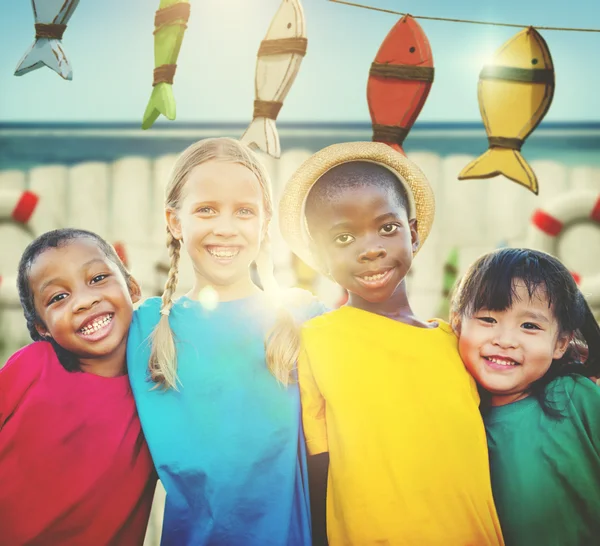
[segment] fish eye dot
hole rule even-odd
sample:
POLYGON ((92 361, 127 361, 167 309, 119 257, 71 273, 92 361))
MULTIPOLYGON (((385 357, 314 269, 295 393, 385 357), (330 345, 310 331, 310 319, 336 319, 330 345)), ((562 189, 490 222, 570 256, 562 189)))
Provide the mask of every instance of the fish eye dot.
POLYGON ((414 46, 409 49, 410 53, 414 53, 415 52, 415 48, 414 46))
POLYGON ((537 58, 533 58, 531 62, 532 62, 533 65, 536 65, 538 63, 538 59, 537 58))

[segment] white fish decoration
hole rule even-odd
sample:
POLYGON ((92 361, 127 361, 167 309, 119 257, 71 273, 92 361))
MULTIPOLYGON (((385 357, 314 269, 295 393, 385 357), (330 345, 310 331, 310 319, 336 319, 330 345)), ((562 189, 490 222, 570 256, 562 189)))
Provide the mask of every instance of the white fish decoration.
POLYGON ((240 140, 254 149, 259 149, 278 159, 281 153, 279 138, 275 123, 276 118, 295 79, 306 51, 307 44, 305 19, 302 6, 299 0, 283 0, 271 23, 264 40, 261 43, 257 56, 255 79, 255 95, 253 120, 240 140))
POLYGON ((35 41, 21 60, 15 72, 15 76, 22 76, 45 65, 53 70, 63 78, 67 80, 72 80, 72 70, 61 43, 62 37, 68 23, 80 0, 32 0, 32 4, 35 21, 35 41))

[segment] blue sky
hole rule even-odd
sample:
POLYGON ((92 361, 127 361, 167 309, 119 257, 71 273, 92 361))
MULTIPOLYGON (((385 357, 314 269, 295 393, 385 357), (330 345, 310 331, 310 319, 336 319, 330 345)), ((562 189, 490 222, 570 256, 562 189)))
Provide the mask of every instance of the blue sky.
MULTIPOLYGON (((14 69, 33 38, 33 14, 29 0, 13 0, 0 6, 0 121, 140 121, 151 91, 153 63, 153 18, 159 0, 81 0, 62 41, 74 71, 74 81, 66 82, 46 67, 21 77, 13 76, 14 69)), ((188 122, 248 121, 252 113, 256 51, 281 0, 191 0, 192 13, 179 58, 174 88, 177 105, 177 120, 188 122)), ((366 101, 366 83, 369 67, 382 40, 396 21, 395 16, 332 3, 325 0, 303 0, 309 39, 308 53, 278 119, 284 121, 370 121, 366 101)), ((436 70, 435 83, 419 119, 423 121, 479 121, 476 90, 479 71, 488 56, 519 29, 427 21, 420 21, 431 42, 436 70)), ((421 15, 491 20, 549 26, 600 27, 600 1, 573 0, 568 3, 539 0, 369 0, 371 5, 421 15)), ((554 57, 557 85, 554 100, 546 121, 600 121, 600 33, 542 32, 554 57)))

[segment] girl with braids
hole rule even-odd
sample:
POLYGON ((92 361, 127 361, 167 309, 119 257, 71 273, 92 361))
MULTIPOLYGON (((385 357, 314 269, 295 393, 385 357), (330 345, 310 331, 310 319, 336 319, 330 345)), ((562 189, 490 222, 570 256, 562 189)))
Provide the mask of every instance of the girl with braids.
POLYGON ((582 546, 598 543, 600 533, 600 388, 586 377, 598 375, 600 364, 600 329, 589 307, 568 270, 554 257, 534 250, 509 248, 496 251, 482 257, 471 266, 462 280, 453 299, 453 324, 459 336, 459 351, 466 366, 479 384, 487 404, 482 405, 489 446, 493 492, 506 543, 510 546, 582 546), (583 364, 581 346, 587 345, 587 355, 583 364))
POLYGON ((135 302, 140 298, 139 286, 126 269, 112 247, 96 234, 82 230, 62 229, 42 234, 27 247, 20 261, 18 275, 18 290, 33 343, 15 353, 0 370, 0 543, 7 546, 20 546, 26 544, 73 546, 83 545, 142 545, 150 512, 156 479, 150 455, 143 435, 126 373, 126 341, 135 302))
POLYGON ((268 175, 254 153, 234 139, 218 138, 199 141, 184 151, 175 163, 166 191, 167 242, 171 267, 162 297, 148 299, 134 314, 128 345, 129 373, 141 420, 155 465, 167 493, 162 540, 163 546, 209 545, 282 546, 311 544, 305 449, 300 423, 300 402, 294 375, 298 348, 296 324, 324 310, 308 293, 280 294, 274 285, 267 258, 267 231, 272 212, 271 190, 268 175), (181 252, 188 254, 195 273, 194 283, 185 295, 174 301, 181 252), (256 262, 263 291, 252 282, 250 267, 256 262))

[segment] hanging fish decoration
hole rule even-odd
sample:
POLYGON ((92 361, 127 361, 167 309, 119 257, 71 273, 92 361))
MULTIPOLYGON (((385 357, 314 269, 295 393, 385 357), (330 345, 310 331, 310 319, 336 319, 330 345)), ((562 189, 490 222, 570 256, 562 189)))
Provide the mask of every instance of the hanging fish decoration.
POLYGON ((285 99, 296 77, 307 48, 307 42, 303 9, 299 0, 283 0, 271 23, 264 40, 261 42, 257 57, 255 77, 255 95, 253 119, 240 140, 254 149, 259 149, 278 159, 281 153, 279 137, 275 122, 285 99))
POLYGON ((434 77, 433 57, 429 42, 422 28, 412 16, 406 14, 394 26, 383 41, 371 66, 367 87, 367 98, 373 129, 373 141, 387 143, 395 149, 404 154, 403 143, 421 111, 430 91, 434 77))
POLYGON ((62 46, 62 38, 68 23, 80 0, 32 0, 32 4, 35 21, 35 40, 18 65, 14 74, 18 76, 24 75, 45 65, 54 71, 66 80, 72 80, 72 69, 62 46))
POLYGON ((464 168, 459 175, 458 179, 477 179, 490 178, 500 174, 524 186, 537 195, 539 190, 537 177, 520 153, 521 148, 524 142, 542 120, 549 109, 554 95, 555 79, 553 63, 547 44, 543 38, 532 26, 521 31, 503 45, 496 53, 491 63, 483 68, 479 76, 478 97, 481 114, 488 137, 489 147, 487 151, 464 168))
POLYGON ((161 114, 170 120, 174 120, 176 116, 176 106, 172 88, 175 73, 177 66, 176 62, 179 54, 190 13, 190 5, 188 0, 161 0, 155 16, 154 49, 155 65, 153 83, 153 90, 146 109, 143 116, 142 129, 149 129, 161 114))

